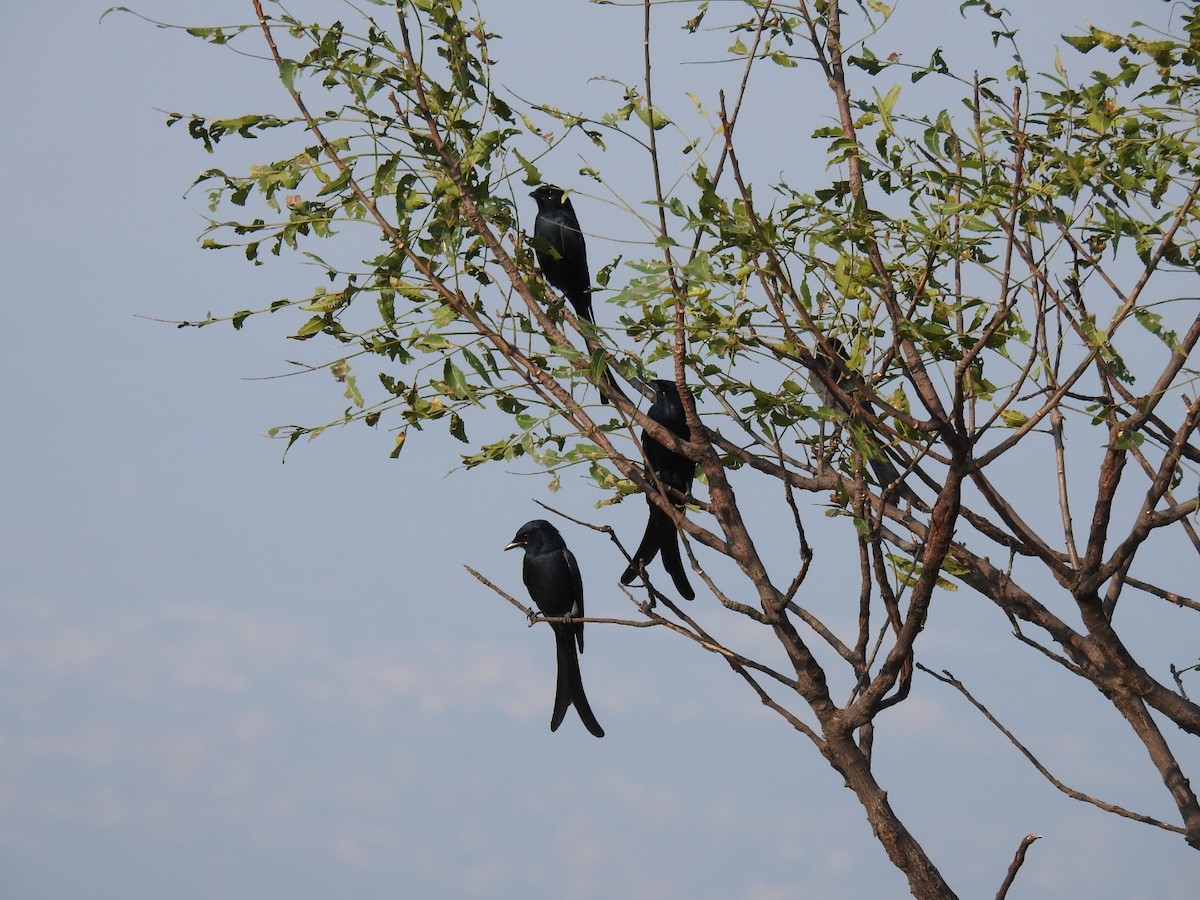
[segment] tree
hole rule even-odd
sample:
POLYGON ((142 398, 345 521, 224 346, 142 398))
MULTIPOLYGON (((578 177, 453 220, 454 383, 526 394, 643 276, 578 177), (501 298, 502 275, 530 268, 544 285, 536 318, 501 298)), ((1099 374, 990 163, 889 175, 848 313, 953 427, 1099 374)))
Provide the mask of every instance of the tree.
MULTIPOLYGON (((958 690, 1061 791, 1200 845, 1200 806, 1163 724, 1200 736, 1200 709, 1186 696, 1185 669, 1144 658, 1124 641, 1121 617, 1135 592, 1197 612, 1200 605, 1154 563, 1165 552, 1196 553, 1198 398, 1191 365, 1200 327, 1190 286, 1200 260, 1195 199, 1200 191, 1200 21, 1195 4, 1180 4, 1174 33, 1089 31, 1066 40, 1099 66, 1078 83, 1059 60, 1050 75, 1030 75, 1007 13, 981 0, 965 0, 960 28, 984 29, 1012 55, 1003 75, 954 71, 941 50, 914 65, 886 44, 891 10, 882 4, 752 2, 688 7, 687 34, 727 36, 728 89, 694 101, 703 134, 656 97, 654 3, 643 3, 644 75, 606 112, 568 111, 507 95, 493 84, 494 39, 481 12, 454 0, 399 0, 353 24, 314 25, 253 0, 256 22, 188 30, 213 44, 264 44, 295 110, 218 119, 172 113, 210 151, 223 140, 279 132, 291 143, 287 155, 240 175, 213 168, 200 177, 215 215, 204 246, 240 249, 252 263, 264 252, 298 251, 322 268, 326 281, 309 296, 182 325, 300 315, 289 337, 325 340, 350 407, 334 423, 281 429, 289 444, 339 423, 396 429, 395 456, 409 437, 440 421, 465 445, 464 465, 521 460, 554 476, 583 465, 609 503, 640 492, 679 528, 689 562, 705 589, 690 607, 659 591, 653 566, 630 595, 636 627, 651 624, 723 657, 758 699, 802 734, 854 792, 884 850, 919 898, 955 895, 892 805, 872 763, 878 716, 907 699, 918 669, 958 690), (1049 770, 954 675, 921 667, 921 631, 950 593, 964 589, 1002 611, 1020 645, 1096 688, 1140 742, 1179 815, 1168 823, 1083 793, 1049 770), (601 152, 618 139, 639 146, 653 192, 644 207, 618 199, 645 240, 638 257, 609 259, 594 275, 597 327, 578 320, 538 274, 522 193, 544 181, 539 167, 567 135, 583 135, 601 152), (748 99, 817 72, 826 95, 808 130, 825 144, 829 173, 821 187, 759 175, 739 140, 748 99), (806 603, 815 517, 844 536, 835 562, 854 574, 857 621, 848 631, 823 620, 806 603), (647 470, 636 430, 696 463, 704 496, 679 497, 647 470), (656 362, 679 387, 692 440, 684 440, 644 414, 656 362), (723 608, 773 636, 787 666, 743 655, 710 624, 723 608), (768 559, 757 536, 784 523, 795 536, 792 554, 768 559), (345 237, 360 224, 380 239, 365 263, 333 261, 358 247, 345 237), (777 509, 748 509, 742 497, 766 489, 777 509), (919 91, 933 84, 942 99, 933 108, 919 91), (602 383, 612 406, 596 403, 602 383)), ((585 167, 580 174, 622 199, 621 172, 585 167)), ((1034 836, 1022 843, 1002 895, 1034 836)))

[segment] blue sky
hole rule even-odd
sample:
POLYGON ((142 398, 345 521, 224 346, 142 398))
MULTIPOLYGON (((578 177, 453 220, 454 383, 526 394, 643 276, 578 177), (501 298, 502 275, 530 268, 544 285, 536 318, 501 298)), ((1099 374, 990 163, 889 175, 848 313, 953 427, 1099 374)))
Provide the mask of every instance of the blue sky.
MULTIPOLYGON (((316 276, 286 260, 258 268, 198 247, 203 197, 183 193, 205 167, 258 158, 254 143, 213 160, 178 127, 165 130, 163 109, 224 115, 283 108, 283 92, 266 67, 121 15, 97 24, 103 5, 21 3, 0 11, 8 212, 0 229, 6 269, 0 544, 0 894, 6 898, 311 897, 892 897, 906 894, 849 793, 808 744, 757 702, 719 660, 654 630, 590 626, 583 678, 607 738, 594 741, 572 715, 555 735, 547 730, 553 687, 553 640, 464 573, 468 563, 520 597, 519 557, 502 549, 522 521, 542 515, 533 498, 636 534, 645 514, 640 502, 596 513, 597 495, 572 474, 554 495, 543 477, 490 469, 446 475, 458 445, 432 432, 390 461, 391 434, 357 427, 297 445, 281 464, 283 444, 264 437, 269 426, 336 417, 342 389, 326 376, 264 380, 304 353, 272 322, 184 331, 151 321, 229 312, 309 289, 316 276)), ((1041 832, 1012 897, 1190 898, 1200 869, 1181 839, 1103 815, 1057 794, 945 687, 918 677, 911 700, 881 720, 877 763, 893 802, 962 896, 992 896, 1022 835, 1041 832)), ((998 614, 965 591, 943 599, 925 637, 923 661, 963 677, 1073 785, 1168 820, 1173 810, 1137 746, 1090 688, 1070 683, 1010 639, 998 614)), ((501 41, 502 78, 518 94, 600 105, 614 89, 586 78, 601 71, 637 79, 639 12, 543 0, 483 6, 501 41)), ((590 614, 626 614, 615 551, 599 536, 563 525, 587 581, 590 614)), ((1198 634, 1191 620, 1148 605, 1137 641, 1183 663, 1194 657, 1198 634)), ((224 24, 249 18, 250 3, 149 0, 136 8, 156 19, 224 24)), ((803 144, 812 123, 780 117, 744 139, 748 163, 769 172, 780 147, 803 144)), ((717 83, 720 67, 677 65, 688 51, 668 44, 664 104, 717 83)), ((1040 40, 1085 19, 1125 25, 1129 3, 1070 3, 1039 25, 1040 40)), ((945 34, 909 35, 914 42, 948 42, 961 24, 955 3, 911 3, 912 22, 945 21, 945 34)), ((619 234, 626 223, 599 196, 576 205, 598 236, 619 234)), ((836 619, 840 601, 858 588, 823 571, 812 604, 836 619)), ((542 170, 569 182, 587 148, 570 144, 542 170)), ((766 655, 775 651, 747 625, 715 615, 725 634, 766 655)), ((1167 5, 1142 3, 1146 17, 1166 24, 1167 5)), ((1194 772, 1200 757, 1194 748, 1179 747, 1194 772)), ((598 240, 593 258, 619 253, 598 240)))

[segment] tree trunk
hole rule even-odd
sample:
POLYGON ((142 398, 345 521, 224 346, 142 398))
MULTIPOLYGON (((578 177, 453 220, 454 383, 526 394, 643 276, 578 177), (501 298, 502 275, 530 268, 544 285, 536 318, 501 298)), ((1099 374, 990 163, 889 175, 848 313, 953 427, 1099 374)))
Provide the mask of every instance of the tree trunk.
POLYGON ((896 815, 887 799, 887 795, 874 778, 867 760, 848 733, 830 734, 828 729, 822 749, 827 759, 844 777, 848 786, 855 794, 863 806, 874 833, 884 848, 893 864, 905 873, 913 896, 922 900, 956 900, 957 896, 925 853, 921 846, 896 815))

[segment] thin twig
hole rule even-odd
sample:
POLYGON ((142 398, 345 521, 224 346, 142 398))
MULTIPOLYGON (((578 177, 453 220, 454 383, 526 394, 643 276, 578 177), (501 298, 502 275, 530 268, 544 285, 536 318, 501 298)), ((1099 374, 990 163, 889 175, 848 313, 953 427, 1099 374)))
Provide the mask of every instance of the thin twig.
POLYGON ((1034 767, 1042 775, 1054 786, 1069 797, 1095 806, 1107 812, 1160 828, 1178 834, 1187 834, 1185 829, 1098 799, 1068 786, 1053 775, 1014 734, 1010 731, 948 671, 944 670, 940 675, 919 662, 915 666, 943 683, 952 686, 968 700, 993 726, 997 728, 1034 767))
POLYGON ((470 566, 464 564, 464 568, 473 576, 483 584, 498 594, 516 607, 524 613, 527 619, 533 620, 536 614, 532 608, 526 606, 506 592, 470 566))
POLYGON ((1031 833, 1025 836, 1019 846, 1010 865, 1005 878, 996 896, 996 900, 1004 900, 1017 874, 1025 859, 1028 848, 1037 840, 1042 839, 1041 835, 1031 833))
POLYGON ((1189 699, 1182 679, 1182 673, 1189 671, 1196 670, 1198 666, 1193 666, 1182 669, 1178 669, 1173 662, 1169 667, 1172 676, 1177 685, 1179 693, 1185 699, 1189 699))
POLYGON ((1127 585, 1134 588, 1161 598, 1178 606, 1200 611, 1200 602, 1177 593, 1161 588, 1149 583, 1127 576, 1125 580, 1127 585))
POLYGON ((657 626, 665 623, 657 620, 632 620, 608 617, 545 616, 533 609, 524 605, 470 566, 464 564, 464 568, 479 581, 515 606, 523 612, 531 625, 541 622, 553 624, 572 624, 579 623, 612 624, 641 628, 657 626))

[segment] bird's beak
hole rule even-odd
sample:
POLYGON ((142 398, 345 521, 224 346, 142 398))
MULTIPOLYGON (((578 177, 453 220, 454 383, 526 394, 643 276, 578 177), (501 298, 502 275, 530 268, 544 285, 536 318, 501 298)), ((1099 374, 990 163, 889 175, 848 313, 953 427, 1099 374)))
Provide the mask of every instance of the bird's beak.
POLYGON ((530 192, 528 196, 532 197, 531 198, 535 197, 537 193, 536 188, 535 190, 530 192))
POLYGON ((521 544, 514 540, 507 545, 503 550, 507 551, 521 546, 521 544))

